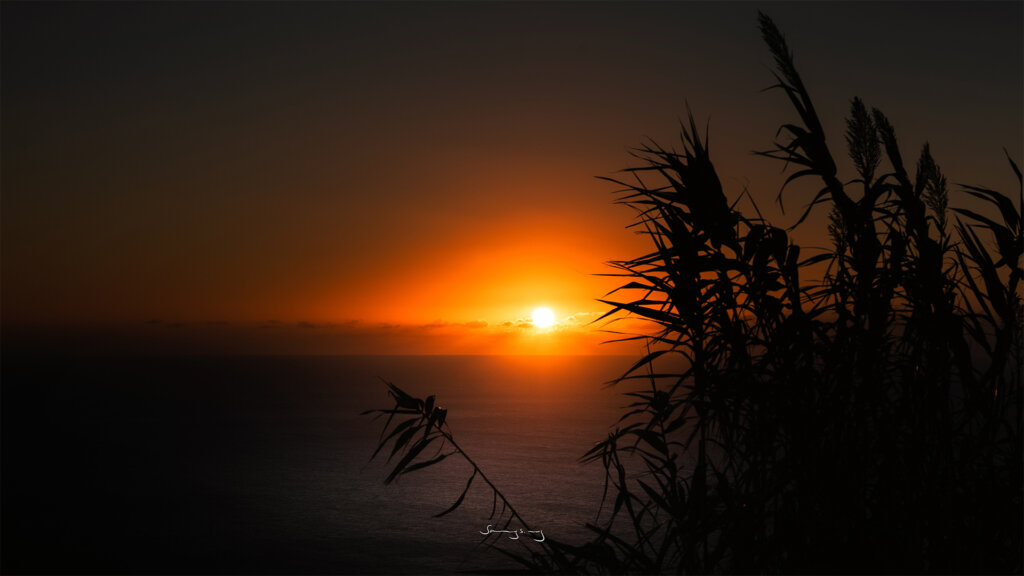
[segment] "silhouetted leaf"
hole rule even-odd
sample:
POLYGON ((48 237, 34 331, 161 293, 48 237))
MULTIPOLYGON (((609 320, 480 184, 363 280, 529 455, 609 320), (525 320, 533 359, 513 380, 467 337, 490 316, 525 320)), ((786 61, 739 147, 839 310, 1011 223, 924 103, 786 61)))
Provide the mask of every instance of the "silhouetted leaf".
MULTIPOLYGON (((419 420, 416 418, 411 418, 404 421, 395 427, 390 434, 389 434, 379 442, 378 448, 376 449, 371 457, 371 460, 377 456, 377 455, 391 438, 412 426, 419 420)), ((397 441, 395 450, 397 451, 397 441)), ((394 456, 394 450, 391 455, 394 456)))
POLYGON ((444 453, 437 457, 426 461, 415 463, 405 468, 399 475, 402 475, 434 465, 442 461, 449 456, 456 452, 451 452, 449 453, 444 453))
POLYGON ((446 515, 457 509, 462 503, 473 481, 477 474, 477 469, 474 468, 473 472, 468 481, 464 489, 458 498, 450 507, 438 514, 434 515, 434 517, 441 517, 446 515))
POLYGON ((438 438, 435 436, 422 439, 416 443, 406 452, 390 474, 385 480, 385 484, 389 484, 401 474, 412 461, 424 448, 438 438))

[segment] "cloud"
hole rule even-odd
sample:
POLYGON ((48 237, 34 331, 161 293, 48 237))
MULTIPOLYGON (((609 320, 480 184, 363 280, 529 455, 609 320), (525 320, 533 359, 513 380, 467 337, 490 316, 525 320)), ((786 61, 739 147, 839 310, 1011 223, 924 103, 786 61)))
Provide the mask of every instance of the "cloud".
POLYGON ((436 320, 420 326, 421 328, 428 329, 453 328, 465 328, 476 329, 485 328, 489 326, 488 322, 484 320, 479 320, 464 322, 449 322, 441 320, 436 320))
POLYGON ((578 312, 565 318, 564 323, 572 325, 580 325, 587 324, 600 317, 600 313, 596 312, 578 312))
POLYGON ((535 326, 531 320, 519 318, 514 321, 509 322, 505 322, 501 325, 507 328, 522 329, 532 328, 535 326))
POLYGON ((608 354, 609 348, 599 344, 609 336, 582 326, 567 325, 544 331, 531 330, 533 323, 524 318, 495 323, 480 320, 461 322, 434 321, 427 324, 396 324, 352 321, 331 323, 268 320, 263 322, 213 324, 205 322, 177 323, 164 320, 158 323, 142 321, 132 324, 90 328, 64 327, 60 330, 26 328, 21 331, 19 345, 26 350, 65 350, 75 354, 130 354, 153 355, 180 354, 533 354, 608 354))

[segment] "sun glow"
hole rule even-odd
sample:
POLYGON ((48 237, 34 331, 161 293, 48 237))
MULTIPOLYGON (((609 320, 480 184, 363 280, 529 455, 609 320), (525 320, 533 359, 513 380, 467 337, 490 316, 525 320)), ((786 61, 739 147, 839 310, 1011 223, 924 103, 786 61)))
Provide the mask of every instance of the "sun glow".
POLYGON ((555 319, 553 311, 549 308, 545 307, 537 307, 532 314, 532 321, 535 326, 542 329, 550 327, 555 324, 555 319))

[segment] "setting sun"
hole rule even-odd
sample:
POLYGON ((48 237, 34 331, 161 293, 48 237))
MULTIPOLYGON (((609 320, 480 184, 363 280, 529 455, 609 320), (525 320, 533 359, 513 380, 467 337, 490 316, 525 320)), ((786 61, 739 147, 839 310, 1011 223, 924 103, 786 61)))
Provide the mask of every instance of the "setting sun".
POLYGON ((537 307, 532 314, 532 320, 534 325, 539 328, 547 328, 551 326, 555 323, 555 319, 554 314, 550 308, 544 307, 537 307))

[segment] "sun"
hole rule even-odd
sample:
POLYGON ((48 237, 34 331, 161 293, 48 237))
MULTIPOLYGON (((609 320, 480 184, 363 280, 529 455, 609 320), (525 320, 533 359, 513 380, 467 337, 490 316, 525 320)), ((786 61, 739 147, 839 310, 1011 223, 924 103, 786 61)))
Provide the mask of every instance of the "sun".
POLYGON ((532 313, 532 321, 535 326, 542 329, 550 327, 555 324, 555 319, 553 311, 547 307, 537 307, 532 313))

